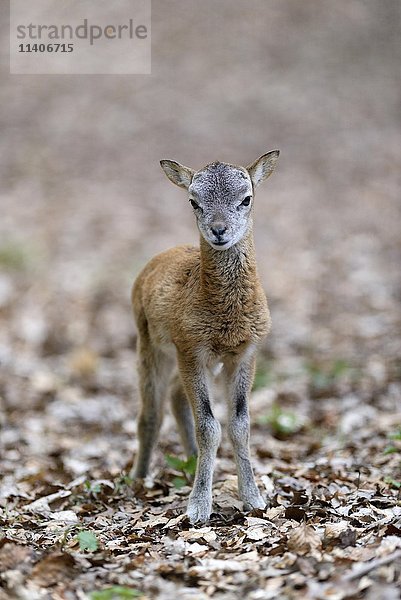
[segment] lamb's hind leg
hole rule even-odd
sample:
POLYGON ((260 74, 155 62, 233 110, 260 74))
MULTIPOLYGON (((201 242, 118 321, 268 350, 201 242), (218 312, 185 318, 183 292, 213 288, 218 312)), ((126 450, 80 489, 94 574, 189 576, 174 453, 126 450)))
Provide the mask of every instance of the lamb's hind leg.
POLYGON ((141 406, 138 422, 138 430, 139 448, 132 474, 133 478, 144 478, 147 474, 152 453, 157 441, 163 417, 163 407, 168 378, 169 362, 167 358, 153 347, 149 338, 146 326, 139 328, 138 347, 138 370, 141 406))
POLYGON ((248 402, 248 398, 254 377, 255 363, 254 353, 226 361, 225 368, 229 407, 229 417, 228 432, 233 448, 237 467, 239 496, 244 504, 244 509, 249 510, 256 508, 264 508, 265 504, 256 485, 250 459, 249 438, 250 431, 248 402))
POLYGON ((192 411, 180 377, 178 372, 173 375, 171 383, 171 400, 172 410, 175 417, 182 442, 188 458, 193 455, 197 455, 197 449, 192 411))

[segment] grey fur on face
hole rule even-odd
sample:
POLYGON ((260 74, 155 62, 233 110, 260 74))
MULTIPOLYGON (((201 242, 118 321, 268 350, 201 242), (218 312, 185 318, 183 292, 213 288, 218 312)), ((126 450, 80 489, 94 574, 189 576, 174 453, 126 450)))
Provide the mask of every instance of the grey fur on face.
POLYGON ((168 178, 178 186, 188 190, 189 200, 196 216, 198 227, 202 236, 211 247, 217 250, 226 250, 238 243, 252 227, 253 190, 272 173, 280 152, 275 150, 261 156, 246 168, 220 162, 214 162, 197 171, 170 160, 162 160, 161 165, 168 178))
POLYGON ((209 165, 194 175, 191 184, 188 189, 190 201, 193 205, 198 227, 204 239, 214 248, 218 250, 225 250, 236 244, 247 233, 252 207, 252 184, 249 174, 244 169, 224 163, 216 162, 209 165))

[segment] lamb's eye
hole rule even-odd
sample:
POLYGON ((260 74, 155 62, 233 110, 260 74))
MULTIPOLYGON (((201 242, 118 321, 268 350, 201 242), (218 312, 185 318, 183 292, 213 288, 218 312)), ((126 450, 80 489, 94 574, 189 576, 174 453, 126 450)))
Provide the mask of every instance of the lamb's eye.
POLYGON ((241 203, 241 206, 246 206, 246 207, 250 205, 251 200, 251 196, 247 196, 241 203))
POLYGON ((200 206, 192 199, 190 199, 190 202, 194 210, 200 209, 200 206))

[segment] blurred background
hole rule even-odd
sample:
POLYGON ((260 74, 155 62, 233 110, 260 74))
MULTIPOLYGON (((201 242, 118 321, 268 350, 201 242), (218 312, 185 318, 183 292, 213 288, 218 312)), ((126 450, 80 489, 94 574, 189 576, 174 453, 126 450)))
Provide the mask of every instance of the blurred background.
MULTIPOLYGON (((400 41, 401 7, 399 0, 235 0, 169 0, 152 0, 152 75, 145 76, 9 76, 8 56, 3 50, 0 92, 0 177, 0 396, 3 433, 3 472, 19 477, 61 467, 72 476, 87 472, 117 472, 128 464, 136 447, 135 329, 129 303, 131 281, 151 256, 173 245, 199 241, 195 223, 184 193, 169 183, 158 165, 161 158, 175 159, 195 169, 215 159, 245 165, 264 152, 277 148, 282 152, 276 173, 258 192, 255 204, 255 237, 260 271, 272 311, 273 331, 262 348, 254 394, 254 415, 263 414, 275 403, 288 404, 296 419, 301 411, 327 429, 341 427, 345 433, 383 413, 397 414, 401 394, 400 327, 400 194, 401 138, 400 41)), ((181 452, 173 429, 163 438, 165 447, 181 452)), ((7 10, 1 7, 3 48, 8 45, 7 10)))

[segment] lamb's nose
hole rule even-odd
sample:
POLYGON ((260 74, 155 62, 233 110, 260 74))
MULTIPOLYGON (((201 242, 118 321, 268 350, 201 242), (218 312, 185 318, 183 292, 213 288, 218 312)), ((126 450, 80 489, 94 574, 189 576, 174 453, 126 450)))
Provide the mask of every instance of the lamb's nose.
POLYGON ((227 228, 223 223, 215 223, 212 227, 211 225, 211 230, 214 235, 219 238, 220 237, 226 232, 227 228))

